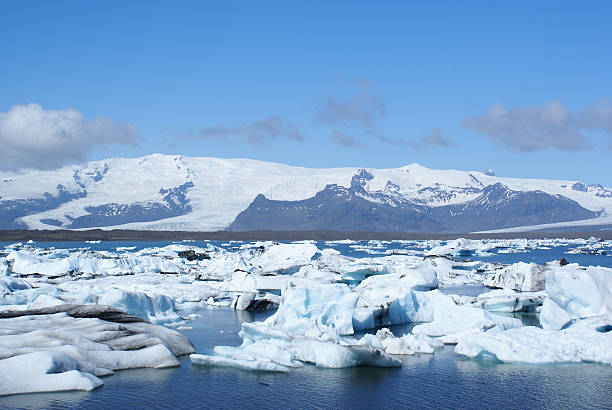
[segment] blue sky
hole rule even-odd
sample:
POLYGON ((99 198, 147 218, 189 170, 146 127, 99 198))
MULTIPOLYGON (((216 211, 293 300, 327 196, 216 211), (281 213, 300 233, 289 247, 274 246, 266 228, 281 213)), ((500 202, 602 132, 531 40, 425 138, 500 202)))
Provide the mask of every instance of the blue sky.
POLYGON ((69 163, 112 156, 139 156, 157 152, 198 156, 243 157, 310 167, 357 166, 387 168, 418 162, 428 167, 479 170, 493 168, 501 176, 557 178, 612 185, 612 23, 612 2, 380 2, 221 2, 5 1, 0 3, 1 62, 0 67, 0 141, 5 148, 0 156, 5 172, 24 167, 51 168, 69 163))

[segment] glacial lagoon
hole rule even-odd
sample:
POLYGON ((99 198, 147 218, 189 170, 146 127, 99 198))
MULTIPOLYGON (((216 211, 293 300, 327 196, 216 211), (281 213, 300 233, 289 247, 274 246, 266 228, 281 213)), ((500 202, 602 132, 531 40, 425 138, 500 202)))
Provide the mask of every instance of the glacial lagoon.
MULTIPOLYGON (((78 391, 16 395, 0 397, 0 408, 115 408, 132 406, 157 408, 236 407, 297 408, 557 408, 610 408, 612 404, 612 367, 606 364, 586 363, 531 364, 505 363, 490 357, 468 358, 454 352, 454 344, 436 348, 434 354, 419 354, 398 357, 402 363, 401 367, 385 368, 364 366, 335 369, 321 368, 309 364, 286 373, 259 372, 230 368, 196 366, 191 363, 188 356, 180 357, 180 367, 161 369, 141 369, 121 370, 102 378, 104 385, 89 392, 78 391)), ((194 315, 179 331, 191 341, 197 353, 212 354, 215 345, 238 346, 243 341, 238 335, 243 322, 261 321, 273 314, 272 310, 260 312, 237 311, 226 307, 211 306, 179 311, 180 316, 194 315)), ((569 244, 515 253, 498 252, 503 248, 489 250, 487 256, 469 256, 473 260, 511 264, 521 261, 541 264, 563 258, 580 265, 612 267, 611 251, 604 254, 571 252, 580 246, 569 244)), ((357 258, 383 256, 396 250, 422 252, 424 248, 418 243, 395 242, 389 243, 317 243, 319 250, 330 246, 345 255, 357 258)), ((88 243, 35 243, 35 247, 63 249, 86 248, 93 250, 114 252, 119 247, 133 252, 152 247, 162 248, 173 243, 114 242, 88 243)), ((479 284, 450 284, 439 288, 446 294, 473 296, 491 290, 479 284)), ((505 313, 510 317, 518 318, 526 325, 538 325, 537 313, 505 313)), ((214 245, 236 252, 245 243, 221 243, 207 242, 184 244, 194 246, 214 245)), ((411 330, 414 324, 386 326, 398 337, 411 330)), ((377 327, 366 332, 376 333, 377 327)), ((3 249, 10 244, 0 244, 3 249)))

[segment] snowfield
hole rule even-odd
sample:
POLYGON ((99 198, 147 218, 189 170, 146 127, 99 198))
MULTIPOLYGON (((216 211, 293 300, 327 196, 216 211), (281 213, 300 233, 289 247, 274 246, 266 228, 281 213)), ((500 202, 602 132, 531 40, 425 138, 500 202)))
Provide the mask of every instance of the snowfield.
POLYGON ((48 391, 95 389, 103 383, 101 378, 121 369, 141 367, 157 368, 180 365, 177 356, 188 354, 193 365, 232 367, 250 370, 282 372, 306 365, 331 368, 362 366, 400 367, 402 355, 434 354, 441 345, 453 344, 457 353, 472 358, 524 363, 595 362, 612 365, 612 269, 554 260, 544 264, 518 262, 507 265, 486 260, 494 254, 514 253, 528 255, 530 251, 565 246, 570 254, 596 252, 597 258, 607 258, 612 242, 593 239, 482 240, 367 242, 340 241, 323 243, 308 241, 290 243, 252 242, 181 244, 144 248, 127 246, 94 250, 90 247, 62 249, 37 247, 35 243, 9 245, 0 250, 0 395, 48 391), (243 343, 238 346, 217 346, 211 352, 196 352, 188 340, 174 329, 184 327, 198 308, 250 310, 276 309, 264 322, 244 323, 239 334, 243 343), (457 294, 444 290, 453 287, 471 289, 490 288, 475 295, 457 294), (521 312, 534 316, 541 326, 527 325, 515 315, 521 312), (410 331, 395 335, 387 326, 414 323, 410 331), (368 257, 350 256, 338 249, 357 249, 368 257))

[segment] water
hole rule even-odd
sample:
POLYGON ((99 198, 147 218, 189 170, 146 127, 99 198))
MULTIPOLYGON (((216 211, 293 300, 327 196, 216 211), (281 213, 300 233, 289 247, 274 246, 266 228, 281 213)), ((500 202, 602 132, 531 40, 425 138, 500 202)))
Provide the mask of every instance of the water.
MULTIPOLYGON (((403 367, 390 369, 369 367, 342 369, 321 369, 308 365, 285 374, 269 373, 191 366, 188 357, 181 358, 181 367, 169 369, 142 369, 118 371, 115 375, 104 378, 104 386, 91 392, 70 392, 35 394, 0 397, 0 408, 61 408, 110 409, 135 407, 142 408, 295 408, 585 408, 612 408, 612 367, 589 363, 552 365, 506 364, 484 359, 472 360, 453 353, 454 345, 435 350, 434 356, 425 354, 403 357, 403 367)), ((254 314, 218 308, 210 308, 196 312, 201 316, 187 323, 194 329, 182 331, 193 343, 198 353, 210 353, 215 345, 238 345, 241 341, 237 334, 243 322, 263 319, 272 312, 254 314)), ((497 254, 482 260, 510 263, 518 260, 542 262, 562 258, 586 264, 612 266, 612 257, 584 255, 566 255, 564 247, 518 254, 497 254)), ((151 246, 163 246, 170 243, 104 242, 100 244, 70 243, 37 243, 36 246, 75 247, 88 247, 101 250, 113 250, 118 246, 136 246, 140 249, 151 246)), ((482 291, 481 287, 443 289, 447 292, 476 294, 482 291)), ((410 331, 410 324, 390 328, 398 335, 410 331)))
MULTIPOLYGON (((281 374, 192 366, 187 358, 181 358, 181 368, 124 370, 104 379, 105 385, 91 392, 75 392, 21 395, 0 398, 0 406, 31 408, 67 408, 71 407, 103 409, 132 407, 163 408, 234 408, 238 407, 293 408, 544 408, 609 408, 612 404, 612 367, 594 364, 536 365, 503 364, 491 361, 466 359, 454 353, 451 345, 430 354, 403 358, 403 367, 389 369, 369 367, 342 369, 321 369, 311 366, 293 370, 287 374, 281 374)), ((184 331, 199 352, 207 353, 217 344, 234 345, 241 343, 237 333, 243 321, 262 320, 263 315, 241 314, 232 310, 210 308, 199 312, 201 317, 189 323, 194 329, 184 331)))

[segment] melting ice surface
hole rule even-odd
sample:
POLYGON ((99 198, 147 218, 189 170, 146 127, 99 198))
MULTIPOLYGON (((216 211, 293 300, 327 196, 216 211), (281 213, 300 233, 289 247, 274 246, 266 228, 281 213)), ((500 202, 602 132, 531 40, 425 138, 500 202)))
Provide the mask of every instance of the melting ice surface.
MULTIPOLYGON (((179 368, 123 370, 99 379, 105 386, 92 391, 0 397, 0 405, 46 407, 66 402, 74 406, 95 407, 112 401, 176 405, 178 397, 187 406, 203 405, 228 407, 240 402, 252 407, 264 404, 277 407, 402 406, 474 407, 474 402, 520 408, 528 405, 606 407, 612 372, 610 307, 610 243, 591 240, 507 241, 435 241, 308 243, 276 245, 272 243, 156 243, 40 244, 4 245, 0 253, 0 311, 38 309, 62 304, 109 305, 170 329, 178 330, 192 342, 196 355, 180 356, 190 349, 177 350, 179 368), (256 314, 239 309, 270 309, 256 314), (563 266, 557 262, 562 257, 573 263, 563 266), (272 370, 268 372, 238 370, 234 368, 272 370), (517 400, 516 388, 525 393, 517 400)), ((137 336, 167 356, 135 365, 109 368, 174 366, 173 344, 156 336, 153 326, 137 336)), ((63 337, 64 353, 93 348, 63 337)), ((27 336, 18 348, 41 351, 27 336)), ((70 371, 70 365, 60 360, 52 372, 70 371)), ((79 361, 77 371, 97 373, 79 361)))

